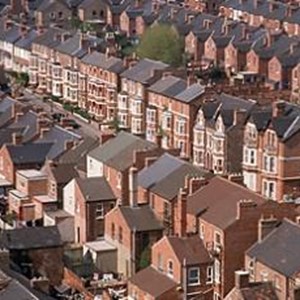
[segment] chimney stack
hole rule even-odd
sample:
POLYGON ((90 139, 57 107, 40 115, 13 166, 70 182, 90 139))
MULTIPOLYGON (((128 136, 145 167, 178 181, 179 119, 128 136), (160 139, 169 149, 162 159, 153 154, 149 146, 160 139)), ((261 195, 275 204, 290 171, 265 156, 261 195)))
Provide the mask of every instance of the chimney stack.
POLYGON ((186 175, 185 180, 185 187, 187 191, 188 195, 190 195, 194 193, 202 187, 206 185, 209 182, 203 177, 198 177, 194 176, 186 175))
POLYGON ((274 102, 273 103, 272 112, 272 116, 275 117, 279 117, 284 115, 285 111, 286 104, 285 101, 281 100, 278 101, 274 102))
POLYGON ((12 141, 14 145, 18 145, 22 144, 23 138, 21 133, 14 132, 12 135, 12 141))
POLYGON ((74 144, 74 141, 72 140, 66 140, 64 144, 64 150, 67 151, 73 148, 74 144))
POLYGON ((244 124, 246 117, 247 111, 243 109, 235 109, 234 112, 234 125, 239 125, 244 124))
POLYGON ((187 225, 187 199, 188 193, 186 189, 185 188, 181 188, 179 189, 178 200, 178 214, 176 219, 175 230, 175 234, 176 234, 180 237, 182 237, 186 235, 187 225))
POLYGON ((258 241, 260 242, 270 233, 279 225, 279 221, 275 218, 272 215, 270 218, 266 219, 263 218, 259 220, 258 231, 258 241))
POLYGON ((137 200, 138 188, 137 179, 138 169, 134 167, 131 167, 129 171, 129 198, 130 206, 132 207, 136 207, 137 205, 137 200))
POLYGON ((235 271, 235 286, 237 289, 241 289, 246 288, 249 286, 249 272, 240 270, 239 271, 235 271))

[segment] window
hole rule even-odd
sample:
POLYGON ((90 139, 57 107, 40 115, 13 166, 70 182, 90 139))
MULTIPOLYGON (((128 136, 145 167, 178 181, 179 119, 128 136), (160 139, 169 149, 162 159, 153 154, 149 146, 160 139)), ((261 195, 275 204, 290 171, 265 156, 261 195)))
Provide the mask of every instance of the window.
POLYGON ((127 96, 125 95, 120 95, 118 101, 118 103, 119 109, 127 109, 127 96))
POLYGON ((267 282, 268 280, 268 273, 265 271, 261 271, 260 274, 262 283, 263 282, 267 282))
POLYGON ((220 248, 221 244, 221 236, 219 232, 215 232, 214 237, 214 242, 215 250, 218 250, 220 248))
POLYGON ((179 119, 181 120, 177 121, 177 125, 176 127, 177 133, 182 135, 185 134, 185 129, 186 121, 183 119, 179 119))
POLYGON ((205 145, 204 144, 204 132, 196 132, 195 135, 194 143, 199 146, 205 145))
POLYGON ((215 259, 214 266, 214 277, 215 283, 220 283, 220 261, 217 259, 215 259))
POLYGON ((213 300, 221 300, 221 299, 220 295, 216 292, 214 292, 213 300))
POLYGON ((163 271, 163 257, 161 253, 158 253, 158 269, 159 271, 163 271))
POLYGON ((150 207, 153 209, 155 209, 155 195, 153 194, 151 194, 150 203, 150 207))
POLYGON ((111 236, 114 241, 115 238, 115 224, 113 223, 111 223, 111 236))
POLYGON ((123 230, 121 226, 119 226, 119 231, 118 229, 119 235, 118 239, 120 244, 121 243, 123 242, 123 230))
POLYGON ((172 126, 172 114, 169 112, 165 112, 163 116, 163 120, 162 125, 163 129, 170 129, 172 126))
POLYGON ((113 202, 110 202, 110 209, 113 209, 115 206, 115 202, 111 201, 113 202))
POLYGON ((253 149, 244 148, 244 157, 243 159, 245 164, 254 165, 256 165, 256 151, 257 150, 253 149))
POLYGON ((51 12, 49 15, 49 16, 51 20, 55 20, 55 12, 51 12))
POLYGON ((199 285, 200 283, 200 269, 196 267, 192 268, 189 268, 188 273, 188 284, 191 285, 199 285))
POLYGON ((275 172, 275 157, 273 156, 269 156, 265 155, 264 158, 264 170, 268 172, 273 172, 271 173, 275 172))
POLYGON ((200 238, 203 239, 204 239, 205 235, 205 226, 202 224, 200 224, 200 238))
POLYGON ((104 207, 103 203, 98 203, 96 207, 96 218, 98 219, 102 219, 104 216, 104 207))
POLYGON ((149 109, 148 107, 147 112, 147 123, 155 123, 156 117, 156 111, 153 109, 149 109))
POLYGON ((122 175, 123 174, 119 173, 117 175, 117 188, 120 189, 121 187, 122 175))
POLYGON ((272 200, 276 200, 275 197, 276 199, 275 186, 275 182, 264 180, 263 183, 263 195, 267 198, 272 200))
POLYGON ((251 278, 254 278, 254 262, 251 258, 251 260, 249 260, 248 264, 248 268, 249 274, 251 278))
POLYGON ((212 266, 208 266, 207 268, 206 277, 206 282, 207 284, 211 284, 213 281, 213 268, 212 266))
POLYGON ((173 265, 173 261, 171 260, 169 260, 167 266, 167 274, 168 276, 173 278, 174 274, 173 265))
POLYGON ((58 12, 58 17, 60 20, 63 19, 63 12, 59 11, 61 12, 58 12))

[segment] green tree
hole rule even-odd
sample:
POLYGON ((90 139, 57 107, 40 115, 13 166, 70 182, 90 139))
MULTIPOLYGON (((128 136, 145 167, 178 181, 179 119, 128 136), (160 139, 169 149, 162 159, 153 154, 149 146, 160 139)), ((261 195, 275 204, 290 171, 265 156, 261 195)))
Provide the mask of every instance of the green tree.
POLYGON ((166 63, 176 67, 181 65, 183 60, 184 47, 183 40, 180 36, 175 28, 169 25, 156 25, 147 29, 141 38, 140 44, 137 49, 137 54, 143 58, 147 58, 155 60, 159 60, 166 63))

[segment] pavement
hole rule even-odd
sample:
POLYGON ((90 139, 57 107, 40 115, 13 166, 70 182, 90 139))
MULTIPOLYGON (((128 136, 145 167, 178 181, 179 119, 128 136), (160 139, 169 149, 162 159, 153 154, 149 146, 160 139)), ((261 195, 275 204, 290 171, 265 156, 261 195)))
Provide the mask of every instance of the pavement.
POLYGON ((46 101, 43 100, 42 96, 35 94, 31 91, 27 88, 24 92, 24 96, 21 98, 25 99, 19 101, 26 101, 26 103, 32 104, 37 106, 43 108, 43 110, 49 114, 49 116, 54 113, 61 113, 65 114, 68 118, 73 119, 80 125, 80 128, 74 131, 79 134, 85 136, 83 135, 87 135, 91 137, 99 137, 100 135, 100 131, 96 126, 86 122, 70 113, 71 112, 67 111, 50 100, 46 101))

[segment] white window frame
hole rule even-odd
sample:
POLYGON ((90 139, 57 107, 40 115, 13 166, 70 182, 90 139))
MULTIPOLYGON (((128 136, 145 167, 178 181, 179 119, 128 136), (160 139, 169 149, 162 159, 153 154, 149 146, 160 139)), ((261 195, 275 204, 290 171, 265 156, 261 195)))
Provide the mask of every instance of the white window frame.
POLYGON ((200 285, 200 268, 198 267, 192 267, 188 269, 188 285, 191 286, 195 286, 200 285), (191 276, 192 271, 193 272, 195 271, 197 272, 197 276, 191 276), (191 282, 191 281, 195 280, 195 282, 191 282))
POLYGON ((167 275, 171 278, 175 277, 174 276, 174 265, 173 260, 169 259, 167 263, 167 275), (170 268, 170 264, 172 267, 173 268, 170 268))
POLYGON ((214 279, 214 270, 213 266, 208 266, 206 270, 206 284, 212 284, 214 279))
POLYGON ((262 183, 263 192, 263 196, 267 198, 272 200, 276 200, 276 183, 275 181, 267 180, 264 179, 262 183), (273 194, 270 190, 271 185, 273 185, 273 194), (266 189, 264 188, 267 187, 266 189))
POLYGON ((104 204, 102 203, 98 203, 97 202, 95 211, 96 213, 96 219, 103 219, 105 214, 104 213, 104 204), (100 215, 99 213, 100 211, 100 215))
POLYGON ((219 260, 217 259, 215 259, 214 264, 214 279, 215 283, 219 284, 221 280, 221 265, 219 260))

